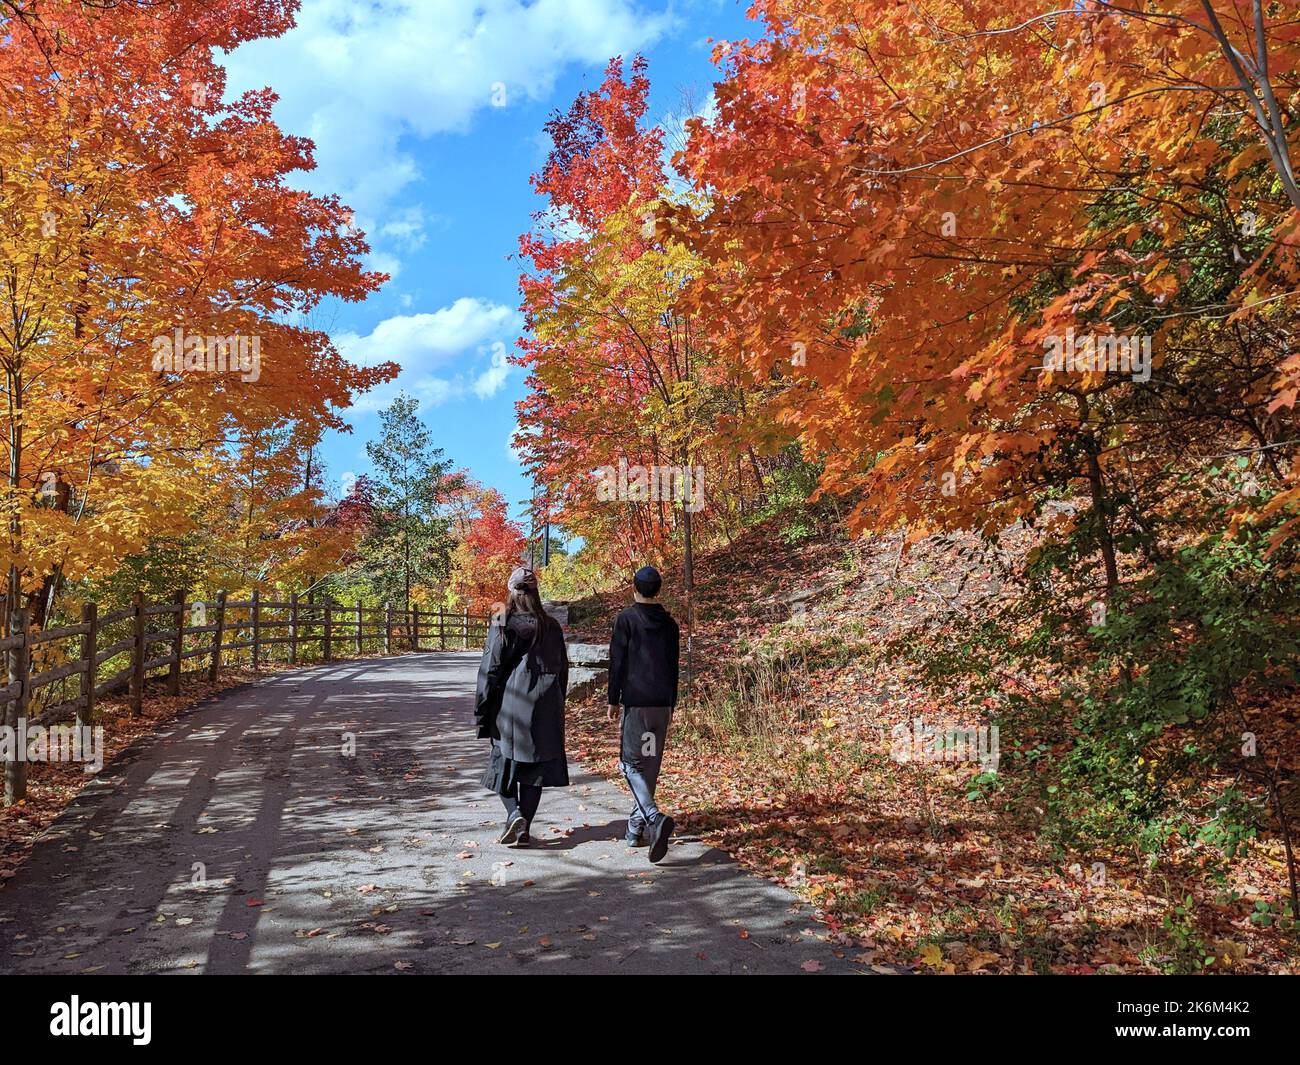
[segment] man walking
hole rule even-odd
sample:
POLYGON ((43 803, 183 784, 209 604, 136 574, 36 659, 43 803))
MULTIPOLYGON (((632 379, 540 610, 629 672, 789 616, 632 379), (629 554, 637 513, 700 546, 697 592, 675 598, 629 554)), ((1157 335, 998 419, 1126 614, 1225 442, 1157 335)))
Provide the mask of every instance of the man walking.
POLYGON ((622 706, 620 766, 636 802, 628 821, 626 842, 633 847, 650 846, 649 860, 656 864, 665 856, 674 824, 673 819, 660 812, 655 804, 655 794, 670 719, 678 692, 679 627, 668 611, 654 601, 663 583, 660 573, 649 565, 638 570, 633 578, 635 604, 623 610, 615 621, 610 651, 608 720, 614 721, 618 706, 622 706))

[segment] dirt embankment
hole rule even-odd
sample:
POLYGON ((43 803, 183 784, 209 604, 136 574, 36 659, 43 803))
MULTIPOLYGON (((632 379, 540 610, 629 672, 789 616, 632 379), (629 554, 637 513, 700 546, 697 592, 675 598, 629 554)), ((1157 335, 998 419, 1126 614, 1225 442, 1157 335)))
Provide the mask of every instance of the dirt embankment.
MULTIPOLYGON (((899 757, 898 733, 921 720, 937 725, 985 727, 994 719, 998 700, 935 680, 921 660, 973 618, 999 617, 1021 593, 1013 577, 1034 540, 1030 530, 1013 530, 991 551, 973 537, 930 538, 902 552, 902 535, 852 542, 831 535, 785 545, 771 528, 760 528, 697 561, 691 687, 676 716, 661 786, 662 803, 691 831, 700 833, 758 871, 788 884, 817 907, 846 952, 863 964, 910 965, 927 972, 1170 972, 1192 942, 1220 968, 1284 973, 1295 967, 1295 936, 1250 920, 1256 900, 1278 901, 1286 892, 1280 844, 1265 839, 1233 870, 1229 885, 1200 878, 1194 852, 1151 866, 1135 854, 1055 854, 1040 840, 1032 823, 971 794, 970 782, 988 767, 977 760, 927 762, 899 757), (1174 909, 1189 893, 1194 899, 1194 921, 1180 921, 1174 909)), ((616 729, 605 722, 603 690, 570 703, 571 753, 616 778, 616 729)), ((607 642, 614 614, 630 601, 630 592, 614 591, 571 604, 570 637, 585 642, 607 642)), ((663 604, 681 620, 687 616, 679 570, 666 571, 663 604)), ((1031 694, 1044 678, 1008 676, 1003 693, 1031 694)))

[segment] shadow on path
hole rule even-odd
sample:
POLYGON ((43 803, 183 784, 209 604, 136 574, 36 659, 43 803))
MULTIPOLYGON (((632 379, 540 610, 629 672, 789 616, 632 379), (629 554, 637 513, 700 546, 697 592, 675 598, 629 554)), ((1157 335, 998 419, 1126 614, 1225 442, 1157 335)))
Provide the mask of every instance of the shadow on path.
POLYGON ((472 733, 471 693, 477 653, 432 654, 327 666, 277 676, 203 704, 129 752, 88 787, 38 842, 25 865, 0 894, 0 973, 360 972, 795 973, 811 959, 830 972, 859 971, 816 937, 824 932, 783 888, 752 877, 719 851, 689 839, 677 842, 659 867, 621 845, 628 801, 616 786, 571 764, 571 788, 545 791, 529 851, 498 846, 502 806, 478 785, 486 750, 472 733))

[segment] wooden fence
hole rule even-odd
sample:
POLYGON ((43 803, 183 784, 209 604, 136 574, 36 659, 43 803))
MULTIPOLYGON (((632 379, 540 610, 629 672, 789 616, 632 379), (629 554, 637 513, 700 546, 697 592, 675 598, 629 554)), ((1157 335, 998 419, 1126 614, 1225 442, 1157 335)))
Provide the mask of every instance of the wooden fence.
POLYGON ((472 649, 484 644, 489 616, 454 612, 309 602, 295 594, 287 601, 263 600, 255 590, 249 600, 231 600, 221 591, 213 601, 189 601, 179 591, 169 603, 147 604, 138 592, 131 607, 100 615, 94 602, 85 604, 80 623, 42 631, 30 630, 27 611, 17 612, 10 636, 0 640, 7 665, 8 683, 0 691, 4 722, 17 729, 19 719, 42 725, 73 718, 79 726, 90 723, 98 698, 128 689, 132 714, 139 714, 146 684, 165 682, 168 693, 177 694, 183 671, 205 674, 215 682, 224 666, 258 669, 264 664, 322 662, 369 653, 389 654, 410 651, 472 649))

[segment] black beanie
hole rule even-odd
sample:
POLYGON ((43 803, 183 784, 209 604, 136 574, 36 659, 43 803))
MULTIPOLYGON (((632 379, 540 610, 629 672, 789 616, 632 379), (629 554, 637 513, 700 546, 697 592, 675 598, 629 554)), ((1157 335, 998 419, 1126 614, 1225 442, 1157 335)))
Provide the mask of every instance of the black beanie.
POLYGON ((659 593, 662 583, 662 577, 658 570, 651 566, 644 566, 635 573, 633 581, 636 591, 648 598, 652 598, 659 593))

